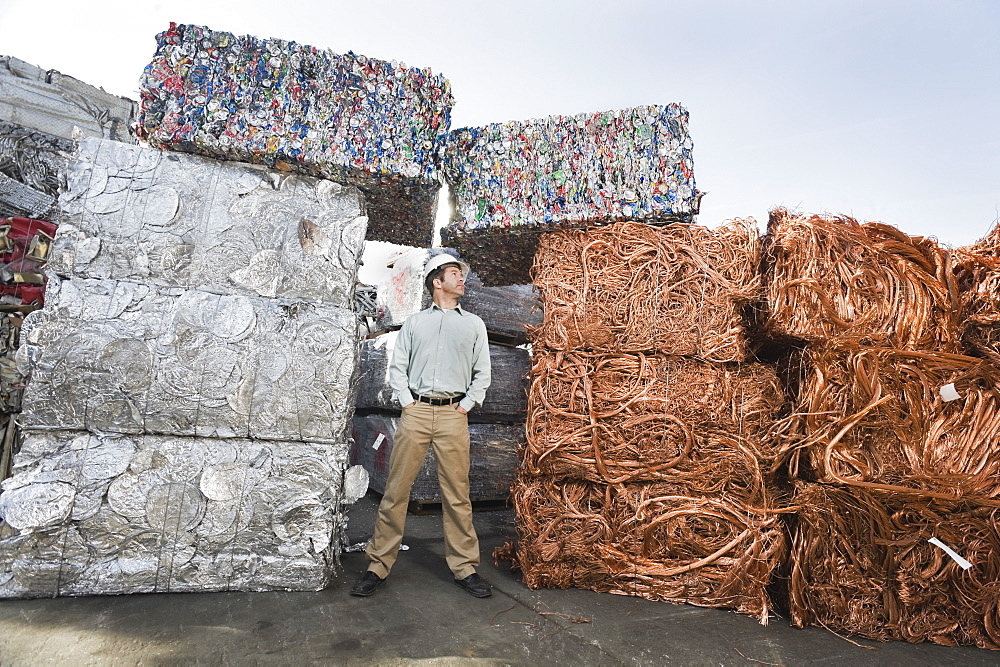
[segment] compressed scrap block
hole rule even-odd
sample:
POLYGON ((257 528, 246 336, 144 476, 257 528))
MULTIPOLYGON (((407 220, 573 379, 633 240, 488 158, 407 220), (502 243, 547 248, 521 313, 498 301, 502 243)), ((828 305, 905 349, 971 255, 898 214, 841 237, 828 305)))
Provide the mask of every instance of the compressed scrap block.
MULTIPOLYGON (((512 344, 519 344, 528 342, 527 328, 541 324, 542 320, 541 305, 532 285, 512 285, 497 287, 485 287, 473 269, 465 281, 466 292, 461 301, 462 307, 482 318, 492 340, 512 344)), ((400 327, 407 317, 431 305, 431 296, 424 287, 424 267, 431 258, 443 252, 453 254, 451 249, 412 249, 394 257, 387 273, 377 286, 376 330, 383 331, 400 327)))
POLYGON ((72 429, 117 433, 154 433, 178 435, 339 442, 345 441, 353 412, 357 352, 355 315, 348 310, 303 303, 284 306, 273 300, 241 296, 222 296, 195 290, 159 291, 144 285, 119 281, 50 278, 47 307, 31 314, 24 324, 18 360, 29 381, 20 422, 26 427, 40 429, 72 429))
POLYGON ((221 159, 261 163, 283 170, 299 171, 358 186, 366 192, 371 218, 369 239, 423 247, 432 241, 439 184, 433 156, 440 135, 448 130, 453 100, 448 79, 425 70, 350 53, 342 54, 279 39, 266 40, 173 23, 157 37, 157 50, 141 81, 141 106, 138 135, 157 148, 194 152, 221 159))
POLYGON ((525 283, 539 232, 567 226, 579 228, 626 220, 648 222, 688 222, 697 211, 699 198, 693 175, 692 142, 688 132, 688 112, 676 103, 663 106, 642 106, 622 110, 503 123, 455 130, 447 136, 442 152, 442 170, 450 187, 453 210, 452 223, 442 231, 444 243, 475 263, 485 285, 525 283))
POLYGON ((135 143, 134 127, 137 103, 129 99, 113 95, 54 70, 45 70, 10 56, 0 56, 0 120, 40 131, 64 140, 75 140, 80 132, 85 136, 103 137, 119 141, 135 143))
MULTIPOLYGON (((491 384, 487 391, 484 404, 468 414, 470 421, 491 421, 523 422, 527 407, 527 377, 530 365, 529 352, 524 349, 490 344, 489 348, 491 361, 491 384)), ((364 341, 361 348, 357 401, 358 410, 399 411, 401 407, 392 397, 392 390, 388 381, 388 372, 397 332, 390 332, 364 341)))
POLYGON ((84 140, 68 173, 68 187, 59 200, 66 219, 61 225, 48 269, 63 276, 118 279, 218 293, 321 302, 343 308, 353 308, 355 285, 366 226, 363 201, 358 190, 321 179, 278 173, 260 166, 226 162, 95 139, 84 140))
MULTIPOLYGON (((470 497, 471 501, 486 500, 501 500, 508 497, 510 486, 514 479, 517 465, 517 449, 524 444, 524 427, 518 424, 470 424, 470 497)), ((381 495, 385 492, 389 471, 389 462, 394 443, 394 437, 400 418, 381 415, 355 415, 354 420, 353 443, 350 463, 363 466, 369 473, 370 487, 381 495)), ((411 489, 410 500, 436 502, 442 501, 437 475, 436 460, 432 445, 411 489)))
POLYGON ((74 148, 74 143, 21 125, 0 120, 0 216, 48 217, 50 213, 55 214, 54 206, 70 155, 74 148))
POLYGON ((344 475, 349 447, 343 443, 332 444, 163 436, 100 435, 77 431, 29 432, 14 463, 13 476, 4 482, 0 502, 0 597, 14 598, 159 592, 299 590, 320 590, 329 584, 336 571, 336 559, 346 519, 342 513, 344 475))

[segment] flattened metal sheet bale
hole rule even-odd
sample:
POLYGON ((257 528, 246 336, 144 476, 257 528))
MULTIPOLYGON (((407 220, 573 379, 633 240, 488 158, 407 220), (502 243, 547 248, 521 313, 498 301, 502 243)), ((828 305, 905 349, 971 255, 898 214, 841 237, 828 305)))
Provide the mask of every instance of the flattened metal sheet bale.
MULTIPOLYGON (((541 304, 531 285, 512 285, 486 288, 474 269, 465 280, 466 293, 461 300, 462 307, 482 318, 489 334, 505 342, 518 344, 528 342, 527 327, 540 325, 542 321, 541 304)), ((431 305, 432 300, 424 285, 424 267, 431 258, 442 253, 457 255, 452 249, 411 249, 394 257, 388 267, 389 271, 377 287, 376 330, 385 330, 401 326, 407 317, 431 305)))
POLYGON ((74 140, 79 131, 85 135, 135 143, 134 130, 137 103, 129 99, 113 95, 55 70, 46 70, 9 56, 0 56, 0 120, 36 129, 65 140, 74 140))
POLYGON ((346 517, 341 512, 348 445, 295 442, 273 442, 231 439, 104 435, 74 431, 28 432, 0 502, 0 597, 28 597, 156 592, 240 590, 317 590, 328 585, 336 570, 336 558, 346 517), (84 496, 91 497, 84 512, 77 511, 84 496))
POLYGON ((368 195, 372 218, 369 239, 423 247, 432 241, 439 183, 434 156, 441 134, 448 130, 453 99, 447 78, 419 69, 351 53, 342 54, 285 40, 239 36, 198 26, 173 24, 157 36, 157 50, 141 81, 142 110, 138 123, 139 135, 155 147, 201 154, 221 159, 261 163, 286 171, 291 170, 325 177, 361 187, 368 195))
POLYGON ((148 433, 337 442, 344 441, 353 411, 357 354, 355 315, 348 310, 300 303, 285 307, 270 299, 212 294, 195 290, 165 291, 122 281, 53 279, 50 306, 34 313, 25 326, 22 348, 18 351, 20 366, 30 377, 21 423, 32 428, 77 429, 116 433, 148 433))
MULTIPOLYGON (((530 368, 530 356, 528 350, 490 344, 489 348, 491 361, 491 384, 487 391, 484 404, 469 413, 469 421, 498 421, 523 422, 527 408, 528 375, 530 368)), ((360 356, 357 407, 362 410, 400 410, 401 406, 393 398, 388 378, 389 366, 398 332, 391 332, 363 341, 360 356)))
POLYGON ((219 293, 318 301, 345 308, 353 308, 354 292, 367 221, 361 196, 356 189, 320 179, 277 173, 260 166, 224 162, 100 140, 84 140, 68 173, 68 188, 59 199, 66 218, 58 234, 49 268, 59 275, 130 280, 171 287, 182 287, 219 293))
MULTIPOLYGON (((524 444, 524 427, 520 424, 470 424, 470 500, 500 500, 508 497, 510 486, 514 479, 517 463, 517 450, 524 444)), ((381 494, 385 491, 389 470, 389 463, 399 418, 379 415, 357 415, 354 419, 354 428, 351 463, 363 466, 370 474, 370 488, 381 494)), ((431 446, 411 490, 410 500, 437 502, 441 500, 435 457, 431 446)))

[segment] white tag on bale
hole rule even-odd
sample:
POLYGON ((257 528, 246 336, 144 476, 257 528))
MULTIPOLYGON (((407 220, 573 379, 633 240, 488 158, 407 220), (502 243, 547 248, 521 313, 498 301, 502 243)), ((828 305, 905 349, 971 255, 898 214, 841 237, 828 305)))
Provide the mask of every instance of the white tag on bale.
POLYGON ((380 433, 372 445, 373 449, 377 450, 386 438, 385 434, 380 433))
POLYGON ((959 555, 953 550, 935 537, 931 537, 928 541, 932 544, 940 548, 958 564, 962 568, 966 570, 972 567, 972 563, 971 563, 959 555))
POLYGON ((956 390, 954 383, 949 383, 949 384, 942 386, 939 391, 943 401, 948 402, 960 399, 960 396, 956 390))

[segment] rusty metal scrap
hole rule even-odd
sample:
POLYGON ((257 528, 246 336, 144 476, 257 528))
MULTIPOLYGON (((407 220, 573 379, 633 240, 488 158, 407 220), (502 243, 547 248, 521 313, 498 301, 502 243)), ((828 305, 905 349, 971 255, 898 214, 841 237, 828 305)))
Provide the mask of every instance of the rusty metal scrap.
POLYGON ((719 490, 719 485, 740 482, 748 488, 763 484, 761 466, 774 456, 761 436, 777 417, 785 399, 774 368, 761 364, 723 365, 660 354, 609 354, 581 352, 557 352, 535 349, 529 394, 528 444, 523 457, 524 471, 533 474, 551 474, 607 483, 642 480, 684 482, 705 493, 719 490))
POLYGON ((771 607, 766 588, 786 549, 785 540, 769 497, 760 497, 756 506, 746 504, 746 498, 735 495, 703 496, 691 493, 685 485, 666 482, 607 485, 583 481, 521 475, 512 489, 520 541, 517 551, 510 547, 498 556, 513 557, 523 573, 525 584, 531 588, 570 586, 670 602, 687 602, 701 606, 732 608, 766 621, 771 607))
POLYGON ((787 456, 792 477, 910 494, 914 497, 948 499, 975 499, 979 502, 1000 502, 1000 454, 994 445, 1000 438, 1000 369, 978 358, 954 354, 857 347, 844 349, 815 347, 808 350, 798 402, 792 415, 777 424, 771 434, 782 458, 787 456), (945 401, 940 388, 952 383, 961 400, 945 401))
POLYGON ((960 299, 951 253, 929 238, 908 236, 891 226, 879 223, 861 223, 846 216, 799 215, 780 208, 771 212, 764 254, 764 280, 768 311, 767 328, 771 336, 796 338, 812 343, 838 340, 903 349, 957 351, 957 321, 960 299))
POLYGON ((797 519, 791 537, 789 597, 792 624, 799 627, 815 625, 881 640, 900 639, 915 643, 926 641, 946 645, 972 645, 1000 650, 1000 508, 950 502, 906 500, 883 492, 799 482, 796 486, 797 519), (944 551, 928 541, 935 537, 973 565, 966 570, 944 551))
POLYGON ((532 344, 558 350, 583 349, 611 352, 657 351, 692 356, 718 362, 743 361, 747 356, 741 309, 744 304, 759 297, 758 261, 760 244, 753 219, 733 221, 715 231, 695 225, 671 224, 659 228, 629 221, 587 231, 561 231, 542 236, 532 270, 534 284, 542 294, 544 322, 534 330, 532 344))

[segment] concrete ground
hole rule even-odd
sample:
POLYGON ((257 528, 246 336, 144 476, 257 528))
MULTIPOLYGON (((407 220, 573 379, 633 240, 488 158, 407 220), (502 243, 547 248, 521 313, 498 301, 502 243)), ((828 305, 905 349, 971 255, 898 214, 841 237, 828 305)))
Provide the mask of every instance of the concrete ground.
MULTIPOLYGON (((495 665, 574 664, 597 665, 786 665, 819 664, 880 665, 999 665, 1000 653, 972 648, 849 640, 822 629, 794 629, 782 618, 772 618, 768 626, 729 611, 663 603, 580 590, 528 590, 511 570, 493 567, 491 552, 515 533, 511 511, 477 512, 476 517, 484 563, 479 572, 494 585, 494 596, 477 600, 454 585, 444 562, 440 516, 409 516, 404 544, 408 546, 385 584, 369 599, 349 597, 348 590, 367 567, 363 553, 347 553, 342 558, 344 570, 332 587, 316 593, 237 593, 171 594, 0 601, 0 665, 67 664, 198 664, 495 665)), ((351 509, 348 532, 355 543, 369 538, 377 501, 371 494, 351 509)))

